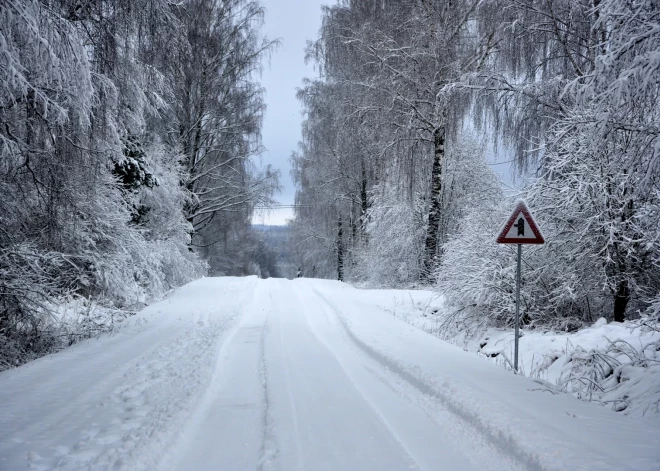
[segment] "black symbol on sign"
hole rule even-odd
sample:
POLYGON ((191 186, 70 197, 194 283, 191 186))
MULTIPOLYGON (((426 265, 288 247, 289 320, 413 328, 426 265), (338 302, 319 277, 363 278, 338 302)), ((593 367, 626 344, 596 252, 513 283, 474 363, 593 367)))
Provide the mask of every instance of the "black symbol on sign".
POLYGON ((525 228, 525 222, 522 216, 518 220, 517 224, 514 224, 514 227, 517 227, 518 230, 517 235, 520 236, 524 236, 525 228))

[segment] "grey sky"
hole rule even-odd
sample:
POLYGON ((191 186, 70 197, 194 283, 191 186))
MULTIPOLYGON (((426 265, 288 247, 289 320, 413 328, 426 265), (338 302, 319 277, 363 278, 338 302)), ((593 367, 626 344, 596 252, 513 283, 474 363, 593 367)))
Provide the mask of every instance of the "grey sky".
MULTIPOLYGON (((292 151, 296 150, 300 139, 301 107, 295 96, 297 88, 301 86, 304 77, 313 77, 315 73, 312 64, 304 65, 304 51, 307 41, 316 39, 321 23, 321 5, 334 4, 334 0, 261 0, 266 12, 263 34, 271 39, 280 39, 281 44, 264 65, 262 84, 266 89, 267 110, 262 133, 264 146, 268 149, 263 158, 263 163, 272 165, 281 171, 283 190, 276 198, 283 204, 292 204, 294 200, 294 187, 290 177, 289 157, 292 151)), ((292 210, 278 210, 266 215, 256 215, 253 222, 258 224, 284 224, 286 218, 292 217, 292 210)))

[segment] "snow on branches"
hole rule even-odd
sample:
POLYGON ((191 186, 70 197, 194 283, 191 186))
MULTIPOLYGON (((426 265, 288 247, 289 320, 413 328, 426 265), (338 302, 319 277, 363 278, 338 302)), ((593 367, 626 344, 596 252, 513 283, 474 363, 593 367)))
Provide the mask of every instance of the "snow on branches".
POLYGON ((233 232, 248 232, 254 205, 268 203, 278 184, 276 171, 257 171, 250 158, 261 150, 259 135, 263 109, 262 90, 253 79, 261 57, 273 44, 259 37, 258 30, 263 11, 257 2, 201 0, 177 3, 158 0, 104 0, 93 2, 6 0, 0 8, 0 336, 11 341, 13 353, 0 352, 1 357, 29 358, 37 349, 34 335, 54 338, 52 300, 67 297, 92 299, 114 308, 127 308, 207 273, 207 260, 230 259, 239 274, 247 265, 240 240, 222 245, 208 238, 220 226, 233 232), (191 19, 189 8, 209 12, 191 19), (217 257, 221 245, 227 253, 217 257), (203 238, 203 249, 194 243, 203 238))

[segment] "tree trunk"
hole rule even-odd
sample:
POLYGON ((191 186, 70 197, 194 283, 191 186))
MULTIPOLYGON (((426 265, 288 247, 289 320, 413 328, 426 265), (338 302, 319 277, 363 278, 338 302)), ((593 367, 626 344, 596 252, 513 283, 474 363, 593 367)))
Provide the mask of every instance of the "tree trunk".
MULTIPOLYGON (((627 238, 636 239, 631 223, 634 216, 634 207, 633 200, 629 200, 623 207, 621 214, 621 222, 623 227, 617 241, 614 242, 613 246, 617 262, 615 265, 615 282, 613 316, 615 322, 623 322, 625 318, 625 313, 627 305, 630 299, 630 287, 627 275, 629 271, 628 259, 624 247, 622 247, 623 241, 627 238)), ((628 171, 624 169, 623 173, 627 175, 628 171)), ((637 247, 635 247, 635 252, 639 252, 637 247)), ((628 190, 624 190, 625 195, 628 190)))
POLYGON ((616 291, 614 295, 614 322, 623 322, 625 318, 625 314, 626 308, 630 298, 630 292, 629 285, 627 280, 622 280, 618 282, 616 291))
POLYGON ((361 161, 361 178, 360 195, 361 211, 361 215, 360 219, 362 226, 362 230, 366 224, 366 220, 368 208, 368 189, 367 178, 364 161, 361 161))
POLYGON ((365 247, 368 243, 368 240, 366 228, 367 228, 367 213, 369 208, 368 193, 368 186, 367 177, 364 160, 361 160, 361 171, 360 194, 360 205, 359 228, 359 234, 360 240, 365 247))
MULTIPOLYGON (((201 148, 202 135, 204 122, 203 119, 205 112, 205 100, 204 95, 206 90, 207 76, 207 67, 205 62, 202 67, 201 82, 199 86, 200 90, 199 105, 197 116, 195 118, 195 133, 189 158, 187 169, 191 179, 194 176, 198 158, 201 148)), ((188 190, 192 191, 193 189, 190 185, 188 190)))
POLYGON ((337 266, 338 280, 343 282, 344 276, 344 257, 343 236, 342 221, 340 216, 338 220, 337 245, 337 266))
POLYGON ((434 271, 436 263, 436 256, 438 248, 438 242, 440 234, 441 207, 442 199, 442 174, 445 149, 445 132, 444 127, 437 127, 434 132, 434 156, 431 179, 431 194, 426 237, 425 246, 422 280, 427 281, 432 281, 434 271))

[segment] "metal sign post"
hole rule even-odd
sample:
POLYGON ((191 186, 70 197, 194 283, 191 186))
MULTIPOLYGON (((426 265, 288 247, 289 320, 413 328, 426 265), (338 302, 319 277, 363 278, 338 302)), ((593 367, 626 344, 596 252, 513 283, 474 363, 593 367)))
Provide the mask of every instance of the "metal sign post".
POLYGON ((543 244, 545 241, 541 233, 526 204, 523 200, 517 200, 516 205, 513 212, 498 235, 497 243, 510 244, 517 244, 516 298, 514 353, 514 372, 518 374, 519 338, 520 312, 520 300, 522 244, 543 244))
POLYGON ((516 297, 515 333, 514 354, 514 370, 517 374, 518 370, 518 362, 519 340, 519 329, 520 317, 519 313, 520 299, 521 269, 522 244, 517 244, 517 264, 516 297))

